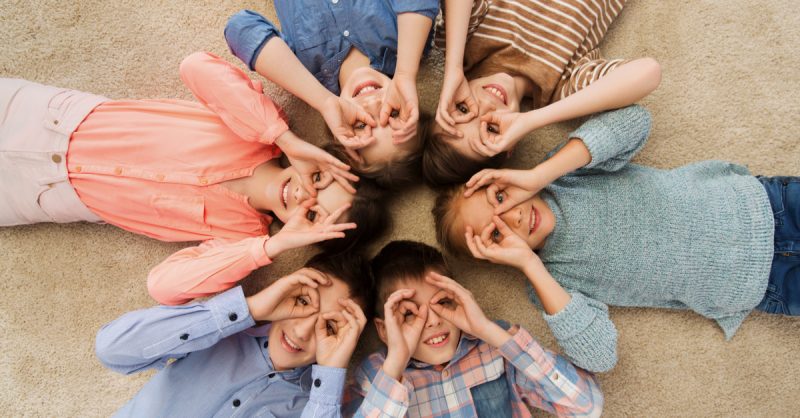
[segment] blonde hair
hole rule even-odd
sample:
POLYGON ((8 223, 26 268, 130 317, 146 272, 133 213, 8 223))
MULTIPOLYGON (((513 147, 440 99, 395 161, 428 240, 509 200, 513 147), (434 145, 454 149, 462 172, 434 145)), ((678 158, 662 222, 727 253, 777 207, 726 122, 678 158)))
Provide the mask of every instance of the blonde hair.
POLYGON ((463 235, 459 234, 454 235, 456 229, 458 224, 463 224, 463 220, 459 220, 459 212, 460 202, 463 201, 463 193, 467 186, 462 184, 442 190, 437 197, 433 208, 431 212, 434 218, 437 240, 444 251, 452 255, 463 256, 467 256, 471 254, 467 246, 463 235))

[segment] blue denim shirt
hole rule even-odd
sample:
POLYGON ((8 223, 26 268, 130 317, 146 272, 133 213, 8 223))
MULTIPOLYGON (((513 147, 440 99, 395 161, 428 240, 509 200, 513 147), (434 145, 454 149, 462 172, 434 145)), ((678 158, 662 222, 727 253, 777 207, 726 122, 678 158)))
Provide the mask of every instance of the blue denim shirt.
MULTIPOLYGON (((231 17, 225 29, 225 37, 232 52, 253 70, 256 59, 266 41, 277 35, 285 41, 301 62, 328 90, 338 95, 340 90, 338 79, 341 63, 353 46, 368 57, 372 68, 391 77, 394 73, 397 59, 398 33, 397 14, 411 12, 435 19, 439 9, 439 0, 275 0, 275 6, 282 29, 282 34, 272 23, 258 13, 248 10, 241 11, 231 17)), ((426 47, 430 44, 431 30, 426 47)))
POLYGON ((135 396, 116 413, 116 417, 184 416, 189 417, 339 417, 346 369, 315 365, 281 372, 275 371, 267 351, 268 341, 266 337, 243 331, 255 325, 240 286, 236 287, 205 302, 178 306, 160 306, 128 313, 103 327, 96 337, 96 355, 105 366, 120 373, 129 374, 153 368, 161 369, 135 396))

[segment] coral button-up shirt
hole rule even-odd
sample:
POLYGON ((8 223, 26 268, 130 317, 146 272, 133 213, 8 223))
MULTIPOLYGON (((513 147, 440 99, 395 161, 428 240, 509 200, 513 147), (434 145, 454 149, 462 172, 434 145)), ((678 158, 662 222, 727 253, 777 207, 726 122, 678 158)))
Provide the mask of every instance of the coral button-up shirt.
POLYGON ((281 109, 262 93, 262 86, 233 65, 209 53, 196 53, 184 59, 180 67, 181 78, 201 103, 181 100, 123 100, 106 102, 98 106, 72 134, 67 156, 70 180, 82 202, 106 222, 130 231, 166 241, 209 241, 198 247, 188 248, 172 256, 154 270, 149 279, 151 294, 162 303, 174 304, 227 289, 254 269, 269 262, 263 246, 271 219, 250 206, 246 197, 227 189, 222 182, 251 175, 257 166, 280 155, 274 140, 288 129, 281 109), (190 278, 181 277, 191 271, 190 278))

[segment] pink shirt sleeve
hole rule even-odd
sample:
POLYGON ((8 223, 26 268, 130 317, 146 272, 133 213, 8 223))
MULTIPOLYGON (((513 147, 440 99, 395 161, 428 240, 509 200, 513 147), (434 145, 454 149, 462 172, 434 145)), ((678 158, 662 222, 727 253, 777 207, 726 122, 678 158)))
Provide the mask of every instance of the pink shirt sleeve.
POLYGON ((271 145, 276 138, 289 129, 282 110, 269 98, 263 94, 261 83, 252 80, 240 69, 228 62, 210 53, 204 52, 196 52, 185 58, 180 65, 180 76, 184 83, 201 103, 220 117, 229 128, 245 141, 258 142, 271 145))
POLYGON ((230 288, 257 268, 270 264, 271 260, 267 255, 264 246, 269 237, 263 236, 234 241, 219 239, 209 240, 196 247, 186 248, 174 254, 153 269, 148 276, 147 284, 150 295, 161 304, 170 305, 183 304, 196 298, 212 295, 230 288))

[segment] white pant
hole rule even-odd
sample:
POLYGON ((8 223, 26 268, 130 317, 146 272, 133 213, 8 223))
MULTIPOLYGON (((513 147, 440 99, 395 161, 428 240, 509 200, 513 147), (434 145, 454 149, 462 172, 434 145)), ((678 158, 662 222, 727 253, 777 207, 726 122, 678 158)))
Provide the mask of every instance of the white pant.
POLYGON ((47 86, 17 79, 0 79, 0 226, 6 226, 44 222, 57 222, 61 223, 79 221, 101 222, 101 220, 82 203, 69 181, 66 160, 70 136, 78 126, 95 107, 107 99, 87 93, 47 86))

